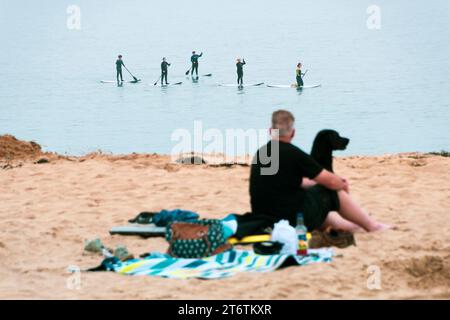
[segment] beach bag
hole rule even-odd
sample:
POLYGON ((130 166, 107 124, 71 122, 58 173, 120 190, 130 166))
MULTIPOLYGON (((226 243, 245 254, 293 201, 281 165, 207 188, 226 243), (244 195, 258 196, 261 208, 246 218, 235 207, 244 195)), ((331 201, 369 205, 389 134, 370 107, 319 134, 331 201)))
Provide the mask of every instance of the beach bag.
POLYGON ((220 220, 208 219, 191 222, 174 222, 168 225, 166 232, 166 239, 169 243, 168 254, 174 257, 183 258, 199 258, 208 257, 231 249, 232 247, 227 241, 224 236, 223 226, 220 220))

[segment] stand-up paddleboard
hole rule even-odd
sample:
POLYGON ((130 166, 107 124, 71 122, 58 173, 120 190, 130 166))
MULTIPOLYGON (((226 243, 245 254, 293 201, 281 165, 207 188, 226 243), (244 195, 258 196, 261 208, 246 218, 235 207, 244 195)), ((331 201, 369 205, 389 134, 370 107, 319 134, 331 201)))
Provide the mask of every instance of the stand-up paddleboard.
POLYGON ((201 77, 212 77, 212 73, 208 73, 210 74, 203 74, 200 76, 198 76, 186 75, 186 79, 198 80, 201 77))
POLYGON ((219 84, 219 86, 228 87, 245 87, 260 86, 264 84, 264 82, 259 82, 261 83, 246 84, 242 85, 234 84, 219 84))
POLYGON ((268 84, 267 87, 276 88, 288 88, 303 89, 312 88, 316 88, 321 86, 321 84, 311 85, 297 86, 296 84, 288 85, 272 85, 268 84))
POLYGON ((183 82, 178 82, 174 83, 171 83, 167 85, 165 84, 163 85, 159 85, 159 87, 164 87, 162 88, 168 87, 181 85, 183 82))
POLYGON ((138 235, 144 237, 155 237, 164 236, 165 234, 166 228, 164 227, 158 227, 153 224, 149 224, 151 225, 142 225, 138 226, 134 225, 114 227, 110 229, 109 233, 112 235, 116 234, 121 235, 138 235))
POLYGON ((135 80, 121 81, 117 82, 119 81, 109 80, 102 80, 99 82, 104 83, 115 83, 113 84, 122 83, 137 83, 141 81, 139 78, 137 81, 135 80))

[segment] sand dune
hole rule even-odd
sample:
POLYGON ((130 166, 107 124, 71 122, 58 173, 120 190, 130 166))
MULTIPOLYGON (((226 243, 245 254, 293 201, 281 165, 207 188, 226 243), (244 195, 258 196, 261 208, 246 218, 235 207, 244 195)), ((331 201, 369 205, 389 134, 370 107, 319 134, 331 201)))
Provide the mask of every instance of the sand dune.
POLYGON ((94 154, 79 158, 46 154, 49 163, 36 164, 35 160, 44 154, 36 154, 30 159, 1 159, 0 168, 0 298, 89 299, 100 298, 132 299, 136 298, 165 299, 220 299, 224 298, 251 299, 404 298, 450 298, 450 158, 421 154, 390 155, 375 157, 355 157, 337 158, 336 171, 350 180, 353 194, 358 201, 381 221, 397 225, 399 230, 356 235, 357 246, 335 251, 339 254, 332 263, 289 268, 269 273, 245 273, 228 279, 215 281, 193 280, 175 280, 152 277, 130 277, 109 273, 81 273, 81 289, 68 289, 66 284, 70 275, 66 270, 69 265, 76 265, 82 269, 98 265, 102 257, 83 252, 83 240, 98 237, 109 246, 123 244, 136 254, 152 251, 164 251, 167 245, 163 239, 141 239, 137 237, 109 236, 108 231, 110 227, 123 224, 140 211, 168 208, 183 208, 198 211, 204 217, 221 217, 230 212, 242 213, 249 210, 248 182, 249 168, 244 166, 212 167, 207 165, 189 166, 170 163, 169 157, 156 155, 141 155, 111 156, 94 154), (369 290, 367 284, 373 265, 381 271, 381 290, 369 290))

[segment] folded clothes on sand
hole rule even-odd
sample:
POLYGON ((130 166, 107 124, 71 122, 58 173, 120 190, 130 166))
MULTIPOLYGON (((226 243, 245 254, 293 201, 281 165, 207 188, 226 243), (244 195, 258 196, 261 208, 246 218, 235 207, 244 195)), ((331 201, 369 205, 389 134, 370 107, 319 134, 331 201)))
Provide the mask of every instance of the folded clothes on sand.
POLYGON ((307 265, 312 263, 325 262, 331 262, 333 254, 332 249, 308 250, 308 255, 304 256, 282 255, 258 255, 251 251, 239 250, 233 250, 221 253, 211 257, 199 259, 191 259, 175 258, 166 254, 154 253, 150 254, 144 258, 130 260, 123 262, 114 257, 106 258, 99 267, 91 269, 89 271, 113 271, 121 274, 130 275, 145 275, 179 279, 197 278, 204 279, 219 279, 229 277, 241 272, 269 272, 283 267, 295 265, 307 265))
POLYGON ((159 227, 165 227, 170 223, 175 221, 186 222, 190 222, 198 220, 199 216, 197 213, 191 211, 179 209, 169 210, 164 209, 159 212, 147 212, 147 211, 139 213, 135 218, 129 220, 130 223, 147 224, 154 224, 159 227))
POLYGON ((174 209, 176 210, 162 210, 157 214, 153 217, 153 222, 157 226, 166 226, 170 223, 175 221, 186 222, 190 222, 198 220, 199 216, 197 213, 191 211, 178 209, 174 209))

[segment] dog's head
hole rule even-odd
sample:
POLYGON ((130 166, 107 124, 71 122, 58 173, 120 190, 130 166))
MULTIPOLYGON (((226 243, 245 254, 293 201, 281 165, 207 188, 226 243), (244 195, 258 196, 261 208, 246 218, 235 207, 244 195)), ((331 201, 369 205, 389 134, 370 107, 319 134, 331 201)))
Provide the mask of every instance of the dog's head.
POLYGON ((338 132, 334 130, 326 129, 327 130, 322 130, 317 134, 316 139, 322 143, 327 144, 333 151, 336 150, 345 150, 347 146, 350 141, 350 139, 343 137, 340 136, 338 132))

